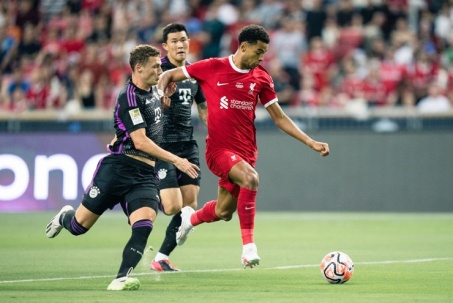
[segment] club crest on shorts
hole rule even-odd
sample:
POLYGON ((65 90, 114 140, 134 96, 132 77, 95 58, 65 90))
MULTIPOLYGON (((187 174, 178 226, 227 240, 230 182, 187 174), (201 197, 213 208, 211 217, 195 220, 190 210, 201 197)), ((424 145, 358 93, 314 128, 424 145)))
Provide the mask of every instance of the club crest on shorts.
POLYGON ((158 176, 160 180, 165 179, 167 175, 167 170, 165 169, 160 169, 158 172, 158 176))
POLYGON ((92 199, 93 198, 97 197, 100 193, 100 189, 96 186, 93 186, 90 188, 89 195, 92 199))

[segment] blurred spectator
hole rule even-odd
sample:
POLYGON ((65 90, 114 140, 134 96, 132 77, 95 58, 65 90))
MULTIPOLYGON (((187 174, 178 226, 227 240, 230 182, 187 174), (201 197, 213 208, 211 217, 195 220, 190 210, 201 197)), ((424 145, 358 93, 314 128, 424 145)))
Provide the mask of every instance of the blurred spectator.
POLYGON ((306 38, 309 43, 313 37, 320 37, 322 34, 322 30, 328 16, 322 5, 322 0, 313 0, 311 6, 307 8, 305 12, 306 16, 305 23, 306 21, 306 38))
POLYGON ((60 50, 68 55, 68 59, 72 62, 77 62, 80 60, 80 56, 85 47, 85 39, 82 32, 78 30, 77 25, 73 19, 72 21, 73 23, 67 29, 63 31, 63 35, 60 41, 60 50))
POLYGON ((261 18, 262 18, 257 5, 258 0, 243 0, 240 7, 239 8, 239 20, 251 23, 261 23, 261 18))
POLYGON ((345 106, 350 100, 359 99, 364 99, 364 83, 363 79, 358 76, 357 72, 356 65, 352 58, 349 58, 342 61, 341 72, 342 76, 340 80, 338 89, 340 93, 346 97, 345 102, 346 102, 345 106))
POLYGON ((381 107, 390 105, 387 99, 387 96, 385 91, 385 87, 381 80, 379 70, 379 66, 377 62, 369 62, 369 68, 368 73, 365 78, 363 84, 364 98, 366 99, 368 107, 373 107, 377 106, 381 107))
POLYGON ((41 16, 36 12, 39 10, 39 6, 40 0, 21 0, 17 2, 17 11, 15 15, 15 24, 20 30, 22 32, 27 24, 31 24, 35 28, 41 30, 41 16))
POLYGON ((416 55, 416 59, 414 63, 406 67, 405 76, 410 84, 416 101, 418 101, 424 97, 428 94, 428 87, 431 82, 435 79, 438 73, 439 67, 438 63, 423 50, 419 50, 419 51, 416 55))
POLYGON ((364 26, 363 35, 364 40, 363 41, 363 46, 368 55, 373 50, 373 42, 379 39, 383 39, 384 35, 382 29, 382 28, 385 23, 385 16, 381 11, 376 11, 372 16, 370 21, 364 26))
POLYGON ((274 0, 263 0, 259 2, 257 9, 259 16, 261 16, 259 23, 270 30, 276 28, 278 23, 281 18, 282 9, 282 5, 280 1, 274 0))
POLYGON ((50 77, 48 69, 43 67, 36 69, 32 72, 30 80, 31 81, 30 86, 25 93, 25 97, 27 101, 28 109, 33 110, 43 110, 47 109, 58 108, 58 100, 53 98, 51 94, 50 77))
POLYGON ((221 49, 221 40, 223 35, 226 28, 224 23, 221 22, 218 18, 218 11, 219 5, 215 2, 209 6, 204 19, 202 27, 202 33, 198 36, 203 46, 201 55, 202 59, 206 58, 217 57, 220 55, 221 49))
POLYGON ((29 57, 31 59, 36 59, 40 53, 42 48, 41 43, 39 39, 39 33, 37 29, 31 23, 27 23, 24 27, 20 42, 18 44, 16 56, 16 60, 20 61, 21 58, 25 56, 29 57))
MULTIPOLYGON (((96 43, 106 43, 110 42, 111 36, 111 20, 109 15, 103 14, 98 14, 93 17, 94 19, 93 26, 93 30, 91 34, 88 39, 88 41, 96 43)), ((150 38, 147 27, 149 25, 145 22, 144 26, 139 32, 139 37, 146 39, 150 38)))
POLYGON ((394 59, 395 51, 393 48, 387 48, 385 51, 385 57, 379 61, 379 76, 381 81, 385 88, 385 93, 388 100, 391 99, 390 103, 396 103, 397 96, 400 85, 406 70, 404 65, 396 63, 395 58, 394 59))
POLYGON ((315 87, 315 80, 314 75, 308 72, 304 72, 304 76, 301 80, 302 84, 301 83, 301 88, 296 95, 291 105, 293 106, 312 107, 317 107, 321 106, 321 95, 319 91, 315 87))
POLYGON ((340 36, 338 40, 338 44, 336 48, 335 47, 336 52, 336 56, 337 60, 341 60, 343 58, 352 54, 354 50, 362 46, 364 31, 362 20, 362 17, 358 14, 354 14, 351 18, 351 22, 341 29, 340 36))
POLYGON ((304 54, 302 64, 304 68, 304 72, 303 76, 307 76, 307 73, 313 76, 313 85, 316 90, 321 91, 327 86, 331 85, 334 74, 337 72, 337 68, 333 52, 325 47, 322 39, 318 37, 314 37, 311 41, 309 50, 304 54))
POLYGON ((290 85, 297 90, 300 88, 300 79, 299 68, 301 65, 302 56, 307 47, 304 32, 304 26, 301 21, 285 17, 281 21, 281 28, 274 31, 271 35, 272 44, 270 46, 273 55, 278 58, 284 70, 290 77, 290 85))
POLYGON ((337 23, 340 27, 344 27, 349 26, 352 22, 353 16, 355 12, 352 4, 351 0, 339 0, 336 13, 336 17, 337 23))
POLYGON ((75 99, 81 109, 92 109, 101 107, 99 97, 97 94, 96 89, 93 73, 88 69, 82 70, 77 79, 75 90, 75 99))
POLYGON ((22 111, 26 109, 27 105, 25 99, 25 92, 29 89, 30 85, 30 81, 27 80, 23 72, 23 69, 18 66, 10 77, 3 80, 2 87, 4 90, 2 93, 2 99, 4 99, 2 103, 2 108, 6 110, 18 111, 22 111))
MULTIPOLYGON (((358 9, 363 19, 363 23, 366 25, 369 24, 378 13, 382 14, 384 21, 385 19, 385 15, 383 12, 383 7, 381 3, 380 2, 382 1, 368 0, 363 0, 364 4, 358 9)), ((382 27, 385 23, 385 21, 382 25, 382 27)))
POLYGON ((280 62, 277 58, 275 58, 269 62, 268 66, 268 70, 273 80, 274 84, 274 88, 278 96, 280 106, 287 106, 291 104, 295 92, 294 88, 290 84, 290 78, 283 68, 280 62))
POLYGON ((68 0, 40 0, 41 3, 40 10, 42 14, 44 20, 47 21, 54 16, 59 14, 65 10, 67 3, 68 0))
POLYGON ((14 52, 17 46, 18 42, 15 37, 10 34, 8 30, 8 26, 6 24, 0 27, 0 43, 1 41, 0 50, 0 69, 2 73, 11 73, 12 69, 12 60, 14 57, 14 52))
POLYGON ((422 98, 417 105, 417 109, 422 113, 438 113, 448 111, 453 109, 452 103, 450 101, 442 92, 440 87, 435 81, 429 84, 428 92, 429 92, 427 96, 422 98))
MULTIPOLYGON (((325 22, 325 24, 322 30, 321 35, 322 40, 324 44, 328 49, 333 50, 338 44, 338 40, 340 36, 341 30, 337 24, 335 18, 331 17, 328 17, 325 22)), ((314 39, 312 37, 312 39, 310 41, 314 39)))
POLYGON ((217 19, 221 22, 228 27, 228 26, 232 25, 238 21, 239 17, 239 13, 237 7, 230 3, 230 1, 226 0, 213 0, 215 1, 217 6, 218 6, 217 11, 217 19))
POLYGON ((444 3, 439 15, 436 16, 434 22, 434 33, 437 38, 440 39, 442 45, 444 46, 449 39, 452 34, 451 31, 453 27, 453 22, 451 14, 449 5, 446 3, 444 3))

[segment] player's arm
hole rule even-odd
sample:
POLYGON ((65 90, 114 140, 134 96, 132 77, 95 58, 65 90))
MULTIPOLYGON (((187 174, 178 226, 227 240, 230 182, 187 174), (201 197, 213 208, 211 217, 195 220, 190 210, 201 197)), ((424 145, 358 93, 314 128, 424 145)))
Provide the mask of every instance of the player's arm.
POLYGON ((157 86, 159 90, 163 92, 167 91, 166 90, 172 82, 176 82, 187 79, 188 78, 181 67, 176 67, 178 68, 171 69, 166 71, 160 75, 157 86))
POLYGON ((207 126, 207 119, 208 113, 207 106, 207 102, 201 102, 203 103, 198 103, 197 106, 199 119, 207 126))
POLYGON ((159 159, 173 164, 180 170, 184 172, 193 178, 199 177, 198 176, 199 167, 189 162, 187 159, 181 158, 161 148, 150 139, 146 135, 144 128, 140 128, 130 133, 130 135, 135 147, 136 148, 155 157, 159 159))
POLYGON ((169 108, 171 104, 171 98, 169 98, 176 90, 176 82, 183 80, 188 78, 183 71, 181 67, 176 68, 172 69, 166 71, 160 75, 157 87, 160 94, 163 94, 163 98, 161 99, 162 105, 164 109, 169 108), (171 90, 173 92, 170 94, 171 90))
POLYGON ((325 156, 329 155, 329 147, 327 143, 321 142, 316 141, 309 137, 306 133, 299 129, 295 123, 288 117, 277 102, 276 102, 266 108, 277 127, 284 132, 300 141, 321 154, 321 156, 325 156))

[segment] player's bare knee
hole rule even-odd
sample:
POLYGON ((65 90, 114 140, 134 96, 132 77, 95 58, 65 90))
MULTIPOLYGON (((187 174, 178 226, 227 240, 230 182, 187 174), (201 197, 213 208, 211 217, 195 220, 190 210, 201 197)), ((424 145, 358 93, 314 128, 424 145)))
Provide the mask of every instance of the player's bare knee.
POLYGON ((189 206, 194 209, 197 209, 197 201, 191 200, 193 201, 184 201, 183 206, 183 207, 188 206, 189 206))
POLYGON ((243 185, 242 187, 253 190, 255 190, 258 188, 259 182, 259 176, 257 172, 255 170, 254 172, 250 172, 246 174, 243 181, 243 185))
POLYGON ((232 218, 234 212, 233 212, 229 210, 221 210, 216 213, 219 218, 224 221, 230 221, 232 218))
POLYGON ((164 209, 164 213, 167 215, 174 215, 181 211, 181 206, 178 204, 168 204, 163 207, 164 209))

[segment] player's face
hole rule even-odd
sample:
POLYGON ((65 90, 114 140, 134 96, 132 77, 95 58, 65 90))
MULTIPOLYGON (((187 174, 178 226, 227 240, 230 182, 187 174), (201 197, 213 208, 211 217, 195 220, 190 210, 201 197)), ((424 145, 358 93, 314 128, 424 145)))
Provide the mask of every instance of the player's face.
POLYGON ((265 43, 261 41, 259 41, 255 44, 253 44, 245 43, 245 50, 244 54, 242 58, 242 68, 247 69, 252 69, 256 67, 262 62, 264 58, 264 54, 267 52, 268 48, 268 44, 265 43))
POLYGON ((169 34, 166 42, 162 44, 163 48, 167 51, 167 55, 172 63, 178 63, 174 65, 180 66, 184 64, 188 53, 189 53, 189 39, 185 31, 180 31, 182 32, 170 33, 169 34))
POLYGON ((141 67, 141 73, 139 68, 139 70, 142 80, 146 85, 150 87, 157 84, 159 77, 162 73, 161 62, 160 57, 150 57, 149 56, 148 61, 145 65, 141 67))

